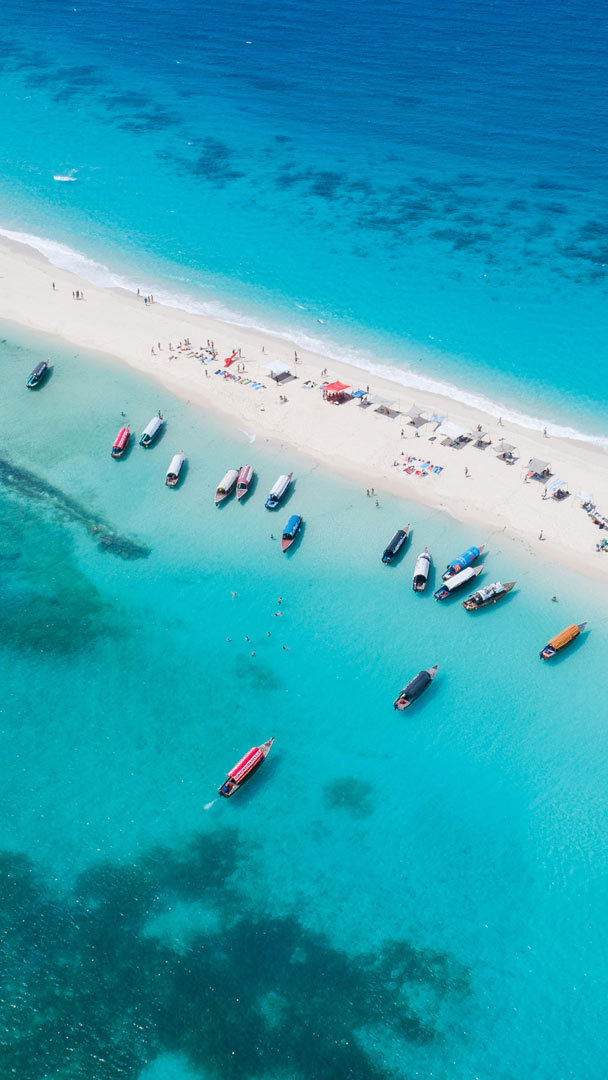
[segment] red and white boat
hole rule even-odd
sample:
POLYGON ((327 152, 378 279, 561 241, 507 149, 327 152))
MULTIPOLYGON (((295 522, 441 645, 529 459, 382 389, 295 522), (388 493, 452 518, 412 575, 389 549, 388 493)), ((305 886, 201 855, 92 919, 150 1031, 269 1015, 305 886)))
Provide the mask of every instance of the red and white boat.
POLYGON ((117 459, 123 456, 123 455, 126 450, 130 440, 130 427, 123 427, 119 432, 112 447, 111 454, 113 458, 117 459))
POLYGON ((252 466, 246 465, 239 469, 236 487, 236 496, 239 501, 245 497, 248 493, 254 477, 254 471, 252 466))
POLYGON ((226 779, 218 790, 218 794, 223 797, 229 797, 245 783, 259 768, 267 756, 274 741, 273 737, 260 746, 251 748, 226 775, 226 779))

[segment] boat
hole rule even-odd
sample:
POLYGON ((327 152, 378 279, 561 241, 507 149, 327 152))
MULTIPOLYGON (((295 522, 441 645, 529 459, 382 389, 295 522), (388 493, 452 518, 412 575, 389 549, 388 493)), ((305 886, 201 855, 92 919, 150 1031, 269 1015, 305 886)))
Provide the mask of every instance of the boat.
POLYGON ((153 417, 143 431, 139 441, 139 445, 145 448, 150 446, 157 436, 165 420, 160 412, 154 417, 153 417))
POLYGON ((382 557, 382 562, 387 565, 392 563, 398 553, 406 542, 410 534, 410 523, 403 529, 398 529, 393 536, 384 550, 382 557))
POLYGON ((294 542, 302 524, 303 518, 299 515, 293 514, 288 520, 283 531, 281 542, 281 547, 283 552, 287 551, 294 542))
POLYGON ((430 572, 431 562, 431 556, 426 546, 424 550, 418 557, 414 569, 412 587, 414 591, 421 592, 425 590, 430 572))
POLYGON ((240 468, 237 479, 236 490, 237 501, 242 500, 249 492, 254 476, 254 471, 251 465, 247 465, 240 468))
POLYGON ((484 570, 483 566, 475 567, 468 566, 444 582, 434 594, 435 600, 443 600, 449 596, 459 588, 479 575, 484 570))
POLYGON ((426 690, 434 678, 438 669, 438 664, 430 668, 420 671, 404 688, 400 693, 394 703, 394 708, 400 711, 402 711, 410 705, 426 690))
POLYGON ((484 545, 478 546, 472 546, 450 563, 442 575, 442 580, 446 581, 473 563, 481 554, 484 550, 484 545))
POLYGON ((218 789, 218 795, 228 798, 235 793, 258 769, 266 758, 274 741, 273 737, 260 746, 251 748, 226 775, 226 779, 218 789))
POLYGON ((112 446, 111 454, 113 458, 118 459, 122 457, 128 446, 130 439, 130 427, 123 427, 120 430, 112 446))
POLYGON ((233 468, 228 470, 220 482, 216 490, 214 501, 216 506, 222 503, 233 491, 236 485, 239 473, 239 470, 233 468))
POLYGON ((468 611, 475 611, 487 606, 494 604, 508 594, 514 587, 517 582, 508 582, 504 584, 498 581, 488 585, 473 593, 467 599, 462 602, 462 606, 468 611))
POLYGON ((265 507, 270 510, 275 509, 284 497, 288 489, 294 473, 288 474, 281 474, 273 486, 265 503, 265 507))
POLYGON ((553 657, 559 651, 572 642, 586 627, 586 622, 581 624, 571 624, 556 635, 546 644, 539 654, 540 658, 547 660, 553 657))
POLYGON ((185 462, 185 457, 182 451, 174 455, 167 471, 165 482, 167 486, 174 487, 178 484, 179 478, 185 462))
POLYGON ((31 373, 26 383, 26 387, 32 389, 40 385, 46 377, 50 369, 50 363, 46 360, 40 362, 31 373))

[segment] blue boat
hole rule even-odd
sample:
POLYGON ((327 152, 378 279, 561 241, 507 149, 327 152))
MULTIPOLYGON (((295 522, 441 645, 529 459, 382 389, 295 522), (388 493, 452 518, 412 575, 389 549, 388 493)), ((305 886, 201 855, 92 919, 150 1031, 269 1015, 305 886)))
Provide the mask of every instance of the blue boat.
POLYGON ((480 556, 484 549, 484 545, 478 546, 472 546, 450 563, 442 575, 442 580, 445 581, 457 574, 470 565, 480 556))
POLYGON ((273 486, 265 503, 265 507, 270 510, 276 509, 284 497, 290 485, 293 474, 282 474, 278 479, 273 486))
POLYGON ((48 374, 50 367, 49 362, 45 360, 39 363, 32 372, 29 377, 26 384, 27 388, 33 389, 40 385, 44 380, 48 374))
POLYGON ((294 514, 290 516, 283 531, 281 543, 282 551, 285 552, 294 542, 302 524, 302 516, 294 514))

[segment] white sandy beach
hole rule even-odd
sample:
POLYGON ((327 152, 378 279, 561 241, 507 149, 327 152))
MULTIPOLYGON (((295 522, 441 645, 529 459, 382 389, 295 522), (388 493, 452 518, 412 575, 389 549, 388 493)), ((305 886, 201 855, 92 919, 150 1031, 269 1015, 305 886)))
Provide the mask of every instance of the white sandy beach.
POLYGON ((608 535, 608 530, 599 530, 581 506, 580 492, 590 493, 599 512, 608 517, 608 455, 596 444, 554 437, 495 418, 449 398, 415 389, 410 394, 404 386, 298 348, 299 364, 294 364, 294 344, 260 332, 153 303, 125 290, 101 288, 55 266, 31 247, 0 237, 0 319, 64 341, 75 347, 94 350, 120 359, 189 401, 215 410, 266 439, 285 445, 285 468, 289 467, 289 446, 360 482, 363 496, 372 487, 379 498, 387 491, 445 510, 459 520, 472 522, 471 542, 486 542, 499 530, 538 556, 573 568, 608 583, 608 552, 598 553, 595 545, 608 535), (325 368, 330 381, 339 380, 396 402, 401 415, 391 418, 352 401, 337 406, 324 401, 320 389, 325 368), (416 431, 406 414, 415 401, 427 417, 438 413, 475 436, 479 426, 493 443, 481 450, 471 442, 458 450, 444 444, 434 434, 436 423, 426 423, 416 431), (527 462, 533 457, 550 462, 552 477, 567 481, 570 497, 561 501, 543 496, 544 484, 525 479, 527 462), (214 373, 235 348, 242 353, 228 371, 237 376, 237 362, 246 366, 242 377, 264 383, 264 390, 214 373), (285 362, 296 377, 277 387, 265 367, 273 362, 285 362), (518 460, 510 465, 496 458, 495 447, 502 439, 516 447, 518 460), (204 364, 193 354, 210 339, 215 343, 219 362, 204 364), (425 462, 444 467, 441 472, 416 475, 425 462), (411 474, 401 471, 408 455, 418 459, 411 474), (193 350, 168 350, 188 338, 193 350), (85 294, 83 302, 72 299, 76 290, 85 294))

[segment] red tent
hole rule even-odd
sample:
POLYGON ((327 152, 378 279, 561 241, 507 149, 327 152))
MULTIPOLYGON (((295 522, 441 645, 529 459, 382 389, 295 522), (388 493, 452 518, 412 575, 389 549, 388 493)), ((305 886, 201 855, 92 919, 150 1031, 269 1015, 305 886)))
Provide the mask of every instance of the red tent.
POLYGON ((350 389, 350 386, 339 381, 323 386, 323 392, 326 394, 339 394, 344 392, 350 389))

